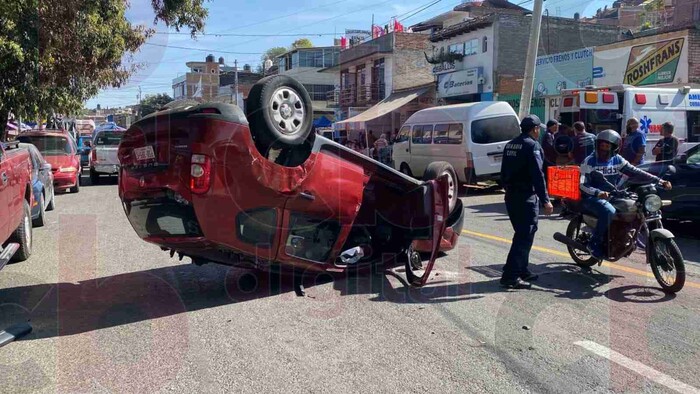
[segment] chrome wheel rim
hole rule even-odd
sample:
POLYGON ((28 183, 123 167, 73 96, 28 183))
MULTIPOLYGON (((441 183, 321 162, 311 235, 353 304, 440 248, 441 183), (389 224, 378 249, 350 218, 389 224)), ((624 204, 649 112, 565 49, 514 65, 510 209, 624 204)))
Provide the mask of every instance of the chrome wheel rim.
POLYGON ((274 91, 270 100, 268 109, 273 120, 274 126, 280 133, 287 135, 292 135, 298 133, 302 130, 306 112, 303 102, 299 94, 293 89, 286 87, 281 87, 274 91))
POLYGON ((448 179, 448 192, 449 212, 452 212, 456 204, 457 195, 456 188, 456 183, 453 177, 451 172, 446 170, 441 173, 440 176, 447 175, 448 179))
POLYGON ((23 226, 24 226, 24 231, 26 236, 27 246, 31 248, 32 237, 31 232, 30 219, 28 215, 25 215, 23 226))

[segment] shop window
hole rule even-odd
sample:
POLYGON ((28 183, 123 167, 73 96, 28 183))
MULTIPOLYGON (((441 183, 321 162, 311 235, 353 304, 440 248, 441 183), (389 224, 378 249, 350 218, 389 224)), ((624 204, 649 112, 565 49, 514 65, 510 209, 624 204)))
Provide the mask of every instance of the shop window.
POLYGON ((477 38, 478 39, 473 39, 468 41, 464 43, 464 55, 467 56, 474 55, 478 53, 479 49, 479 39, 477 38))
POLYGON ((412 144, 430 144, 432 140, 432 136, 433 126, 431 125, 424 125, 420 126, 413 126, 412 144))
POLYGON ((461 144, 462 140, 463 130, 462 124, 458 123, 452 124, 439 124, 435 125, 434 131, 433 142, 435 144, 461 144))

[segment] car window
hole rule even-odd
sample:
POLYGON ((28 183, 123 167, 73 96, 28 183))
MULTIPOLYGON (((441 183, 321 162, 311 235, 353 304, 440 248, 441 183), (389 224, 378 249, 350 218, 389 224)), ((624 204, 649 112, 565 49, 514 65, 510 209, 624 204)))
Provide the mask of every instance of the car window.
POLYGON ((412 141, 413 144, 430 144, 432 140, 432 136, 433 126, 431 125, 420 125, 416 126, 413 126, 413 130, 412 141))
POLYGON ((399 132, 399 133, 395 142, 404 142, 408 141, 411 133, 411 127, 409 126, 403 126, 399 132))
POLYGON ((433 143, 438 144, 459 144, 462 142, 463 128, 462 124, 458 123, 452 124, 439 124, 435 125, 434 132, 433 143))
POLYGON ((236 225, 238 237, 244 242, 254 245, 261 248, 269 248, 273 244, 275 235, 277 231, 277 211, 273 208, 262 208, 239 213, 236 218, 236 225))
POLYGON ((488 144, 509 141, 516 137, 520 134, 519 122, 515 116, 500 116, 497 117, 473 121, 471 125, 471 138, 473 143, 480 144, 488 144))
POLYGON ((96 145, 109 146, 118 146, 124 134, 120 132, 102 132, 97 135, 95 141, 96 145))
POLYGON ((73 153, 73 144, 68 138, 60 136, 20 136, 17 140, 33 144, 44 156, 69 155, 73 153))
POLYGON ((689 165, 700 164, 700 148, 693 153, 693 154, 688 157, 686 163, 689 165))
POLYGON ((337 221, 326 219, 318 219, 299 212, 292 212, 290 216, 289 234, 285 244, 285 254, 312 261, 322 262, 327 260, 339 234, 341 226, 337 221))

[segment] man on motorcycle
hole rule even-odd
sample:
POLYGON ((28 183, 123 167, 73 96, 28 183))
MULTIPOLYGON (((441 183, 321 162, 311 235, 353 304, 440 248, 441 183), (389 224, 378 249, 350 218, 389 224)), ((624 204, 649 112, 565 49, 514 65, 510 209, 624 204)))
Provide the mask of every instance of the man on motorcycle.
POLYGON ((580 168, 580 188, 583 193, 582 201, 584 208, 594 213, 598 220, 589 246, 592 256, 600 261, 607 257, 602 248, 611 222, 616 212, 615 208, 608 201, 610 194, 610 186, 600 180, 594 180, 591 176, 592 171, 599 171, 610 184, 618 185, 623 174, 644 181, 657 182, 667 189, 671 189, 671 183, 637 168, 618 154, 621 138, 615 130, 606 130, 599 133, 596 138, 596 150, 582 162, 580 168))

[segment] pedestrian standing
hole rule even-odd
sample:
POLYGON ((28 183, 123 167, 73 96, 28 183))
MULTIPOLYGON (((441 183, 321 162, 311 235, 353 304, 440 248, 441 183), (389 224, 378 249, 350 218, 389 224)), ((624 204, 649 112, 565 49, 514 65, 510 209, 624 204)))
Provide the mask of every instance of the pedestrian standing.
MULTIPOLYGON (((554 145, 555 141, 555 135, 558 133, 560 125, 558 121, 552 119, 547 122, 546 127, 546 133, 544 137, 542 146, 544 154, 544 161, 545 167, 556 165, 557 153, 554 145)), ((545 172, 546 175, 546 169, 545 172)))
POLYGON ((588 156, 594 152, 596 136, 586 131, 585 127, 583 122, 576 122, 573 127, 576 134, 575 135, 573 141, 573 151, 571 155, 571 158, 576 165, 580 165, 588 156))
POLYGON ((631 117, 626 124, 626 135, 624 139, 621 154, 621 156, 631 164, 636 166, 643 164, 646 147, 646 134, 639 129, 640 124, 637 118, 631 117))
POLYGON ((663 161, 672 160, 677 155, 678 151, 679 142, 678 138, 673 135, 674 129, 674 125, 670 122, 665 122, 662 126, 663 137, 655 146, 651 152, 656 156, 656 161, 663 161))
POLYGON ((540 203, 543 204, 545 214, 549 215, 554 211, 547 192, 545 179, 542 170, 543 163, 542 150, 538 142, 541 120, 535 115, 528 115, 520 123, 521 134, 505 145, 501 172, 501 176, 505 191, 505 204, 514 232, 513 241, 506 262, 500 282, 503 287, 515 289, 526 289, 531 287, 530 282, 536 280, 538 276, 528 271, 529 257, 537 227, 540 203))

